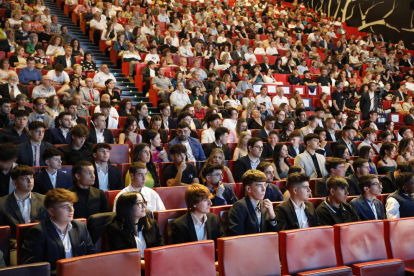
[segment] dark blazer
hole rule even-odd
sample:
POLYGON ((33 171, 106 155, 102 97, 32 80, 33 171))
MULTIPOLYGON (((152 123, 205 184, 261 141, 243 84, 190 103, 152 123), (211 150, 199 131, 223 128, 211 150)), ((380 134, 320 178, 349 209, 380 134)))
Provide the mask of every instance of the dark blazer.
POLYGON ((380 178, 380 181, 383 187, 382 192, 383 193, 391 193, 395 192, 398 188, 396 184, 396 179, 394 175, 394 174, 393 170, 392 172, 387 172, 387 173, 384 177, 380 178))
POLYGON ((346 181, 347 181, 349 185, 348 190, 349 195, 352 196, 357 195, 361 195, 361 193, 360 189, 358 185, 358 178, 354 173, 353 175, 346 177, 346 181))
POLYGON ((193 121, 195 125, 197 130, 199 129, 203 129, 202 123, 197 119, 194 118, 193 121))
POLYGON ((260 231, 259 228, 257 216, 251 202, 250 198, 246 195, 247 196, 234 203, 229 212, 228 223, 229 227, 228 231, 229 236, 252 234, 268 232, 276 232, 276 227, 271 224, 269 215, 266 209, 264 208, 261 202, 261 216, 260 231))
MULTIPOLYGON (((0 199, 0 225, 5 225, 10 226, 11 230, 11 236, 14 240, 16 237, 16 228, 18 224, 25 224, 24 218, 23 218, 17 203, 14 193, 12 193, 6 196, 5 196, 0 199)), ((31 192, 31 206, 30 219, 32 223, 42 221, 47 219, 49 215, 46 209, 43 204, 44 195, 31 192)))
MULTIPOLYGON (((125 186, 120 169, 116 166, 114 166, 110 164, 108 164, 108 190, 121 190, 126 187, 125 186)), ((99 189, 99 179, 95 163, 93 163, 95 174, 95 182, 93 186, 94 187, 98 189, 99 189)))
POLYGON ((218 206, 225 205, 225 202, 229 205, 233 204, 238 201, 238 199, 234 192, 232 188, 229 184, 225 183, 223 183, 225 189, 222 195, 223 198, 224 196, 224 199, 215 195, 214 194, 214 198, 210 201, 212 201, 212 206, 218 206))
MULTIPOLYGON (((22 264, 26 264, 42 262, 49 262, 51 267, 51 275, 56 275, 56 262, 61 259, 65 259, 65 253, 63 244, 51 220, 47 220, 34 226, 28 231, 23 244, 21 254, 21 260, 22 264)), ((69 233, 72 249, 72 253, 73 257, 78 257, 86 255, 98 253, 95 248, 88 233, 86 223, 74 220, 71 222, 72 228, 69 233)))
POLYGON ((326 183, 327 179, 331 176, 328 174, 321 179, 318 179, 315 183, 315 196, 318 197, 326 197, 329 195, 329 191, 327 190, 326 183))
MULTIPOLYGON (((242 175, 248 170, 252 169, 249 156, 248 155, 243 157, 242 157, 237 160, 236 161, 234 165, 234 170, 233 174, 236 183, 241 182, 242 175)), ((262 162, 266 160, 260 157, 260 162, 262 162)))
MULTIPOLYGON (((359 156, 359 152, 357 147, 354 141, 351 141, 352 155, 350 156, 359 156)), ((338 140, 337 141, 337 142, 332 145, 332 149, 335 149, 337 145, 342 145, 347 146, 344 140, 342 138, 338 140)))
POLYGON ((257 137, 262 139, 264 143, 265 142, 268 142, 267 137, 268 139, 268 134, 267 134, 265 129, 263 128, 261 129, 254 134, 254 137, 257 137))
POLYGON ((251 119, 248 119, 247 121, 248 125, 248 129, 262 129, 264 126, 264 121, 265 120, 261 119, 262 123, 262 125, 258 124, 255 120, 251 119))
MULTIPOLYGON (((288 144, 288 152, 289 156, 291 156, 293 158, 297 156, 296 151, 294 149, 292 144, 288 144)), ((299 150, 300 154, 304 152, 306 150, 306 146, 302 144, 299 144, 299 150)))
POLYGON ((79 161, 81 160, 86 161, 93 163, 94 161, 92 150, 93 145, 90 143, 85 142, 83 146, 78 150, 76 150, 72 149, 71 144, 67 145, 57 148, 63 153, 62 160, 62 165, 74 165, 79 161))
MULTIPOLYGON (((132 233, 125 231, 117 220, 116 220, 108 226, 107 230, 107 234, 109 245, 110 250, 113 251, 128 249, 137 248, 136 241, 132 233)), ((150 248, 164 245, 164 241, 159 229, 157 222, 153 219, 147 218, 152 226, 148 229, 143 229, 142 233, 146 244, 146 248, 150 248)))
POLYGON ((405 125, 413 125, 414 120, 411 114, 408 114, 404 116, 404 121, 405 125))
POLYGON ((331 148, 329 143, 326 143, 323 149, 319 149, 315 151, 320 154, 325 156, 326 157, 331 157, 333 156, 331 148))
MULTIPOLYGON (((35 192, 43 195, 54 188, 49 177, 48 173, 47 173, 45 168, 41 168, 43 169, 34 177, 34 185, 33 192, 35 192)), ((57 173, 56 182, 56 186, 55 188, 62 188, 67 189, 71 187, 73 183, 71 174, 67 174, 58 170, 57 173)))
MULTIPOLYGON (((371 101, 369 95, 369 93, 363 93, 360 99, 360 108, 362 112, 362 120, 367 120, 369 117, 368 113, 369 113, 371 106, 371 101)), ((374 93, 374 100, 375 106, 374 110, 378 110, 378 106, 379 100, 378 95, 374 93)))
MULTIPOLYGON (((86 119, 85 119, 81 117, 77 116, 76 121, 77 124, 82 124, 86 126, 87 126, 87 124, 86 119)), ((55 121, 55 128, 59 128, 60 126, 60 124, 57 116, 54 121, 55 121)))
MULTIPOLYGON (((19 152, 17 161, 15 162, 22 165, 26 165, 31 167, 34 166, 33 153, 31 144, 30 140, 26 142, 18 145, 19 152)), ((49 148, 53 148, 53 145, 47 142, 43 141, 42 140, 40 147, 40 155, 39 162, 40 166, 46 166, 46 165, 45 161, 41 157, 44 151, 49 148)))
MULTIPOLYGON (((214 142, 212 142, 212 143, 205 147, 204 150, 204 152, 207 159, 211 154, 214 149, 218 148, 217 144, 214 142)), ((230 160, 232 159, 229 147, 227 145, 223 145, 222 148, 223 151, 225 156, 225 160, 230 160)))
POLYGON ((274 151, 269 143, 264 143, 263 145, 263 149, 261 157, 265 159, 272 158, 273 158, 273 151, 274 151))
POLYGON ((268 199, 273 202, 276 201, 284 201, 284 198, 282 193, 278 187, 278 186, 275 185, 271 183, 268 183, 265 194, 264 199, 268 199))
MULTIPOLYGON (((9 89, 9 85, 7 84, 2 84, 4 85, 0 85, 0 94, 2 97, 3 98, 8 98, 10 99, 9 89)), ((21 93, 26 95, 27 99, 29 99, 30 101, 31 98, 27 90, 26 86, 18 84, 17 83, 17 87, 21 93)))
POLYGON ((45 141, 53 145, 60 144, 70 144, 71 142, 71 138, 69 133, 68 133, 66 138, 64 137, 60 128, 50 128, 46 130, 44 137, 44 141, 45 141))
POLYGON ((8 39, 6 39, 2 40, 4 39, 0 40, 0 51, 9 52, 10 52, 10 46, 8 42, 8 39))
MULTIPOLYGON (((90 187, 89 194, 86 204, 84 207, 80 201, 74 203, 73 206, 75 210, 74 213, 74 218, 88 218, 92 215, 97 213, 110 212, 109 207, 108 200, 106 196, 104 191, 97 189, 93 187, 90 187)), ((74 185, 67 190, 77 193, 79 199, 78 193, 81 188, 77 187, 77 185, 74 185)))
MULTIPOLYGON (((331 133, 330 134, 327 130, 326 133, 326 141, 331 142, 333 141, 331 133)), ((341 138, 339 134, 339 132, 335 132, 335 137, 337 142, 340 138, 341 138)))
MULTIPOLYGON (((275 207, 275 213, 277 220, 277 231, 291 230, 300 228, 298 221, 292 201, 289 199, 275 207)), ((310 202, 304 202, 305 206, 305 212, 307 219, 309 227, 314 227, 319 225, 318 219, 315 213, 314 205, 310 202)))
MULTIPOLYGON (((176 129, 177 125, 177 119, 175 118, 170 118, 169 117, 168 122, 169 129, 176 129)), ((164 122, 162 122, 161 129, 165 129, 164 122)), ((196 122, 195 123, 196 125, 196 122)))
MULTIPOLYGON (((58 64, 62 64, 64 68, 68 68, 66 60, 65 55, 61 55, 57 57, 56 56, 55 65, 58 64)), ((71 67, 73 67, 76 63, 76 59, 73 57, 69 58, 71 59, 71 67)))
MULTIPOLYGON (((104 137, 104 142, 109 144, 113 144, 114 142, 111 130, 107 129, 104 129, 103 135, 104 137)), ((85 141, 94 144, 98 143, 97 142, 97 138, 96 131, 94 127, 93 127, 89 129, 90 133, 88 139, 85 141)))
MULTIPOLYGON (((194 226, 194 222, 189 211, 188 213, 173 221, 171 226, 172 228, 172 240, 174 244, 193 242, 198 241, 194 226)), ((207 235, 207 239, 215 241, 215 245, 217 248, 217 239, 226 236, 223 230, 218 216, 211 213, 207 213, 207 220, 205 224, 207 235)))
MULTIPOLYGON (((375 216, 373 212, 366 199, 365 199, 362 195, 357 198, 352 199, 350 203, 350 205, 354 208, 361 220, 375 220, 375 216)), ((375 207, 378 219, 381 220, 387 219, 383 204, 377 199, 373 199, 373 203, 375 207)))
POLYGON ((265 74, 266 74, 267 69, 273 69, 273 65, 269 64, 266 65, 265 63, 260 63, 261 72, 265 74), (270 67, 267 67, 268 66, 270 67))

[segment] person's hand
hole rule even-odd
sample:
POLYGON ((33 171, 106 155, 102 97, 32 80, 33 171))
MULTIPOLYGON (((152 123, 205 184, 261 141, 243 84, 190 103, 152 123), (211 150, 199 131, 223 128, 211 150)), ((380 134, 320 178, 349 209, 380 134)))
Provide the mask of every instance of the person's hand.
POLYGON ((179 171, 183 172, 186 168, 186 163, 185 162, 181 162, 179 167, 179 171))
POLYGON ((264 199, 263 201, 263 205, 266 209, 269 214, 270 219, 274 219, 275 217, 275 215, 272 203, 269 199, 264 199))
POLYGON ((161 151, 158 155, 159 160, 160 159, 164 159, 165 157, 165 153, 166 155, 165 151, 161 151))
POLYGON ((71 99, 71 97, 70 93, 67 93, 66 91, 65 96, 70 99, 71 99))
POLYGON ((322 141, 321 144, 321 148, 324 148, 327 143, 326 141, 322 141))
POLYGON ((217 186, 216 191, 216 195, 219 197, 221 197, 225 189, 224 184, 220 182, 221 183, 217 186))

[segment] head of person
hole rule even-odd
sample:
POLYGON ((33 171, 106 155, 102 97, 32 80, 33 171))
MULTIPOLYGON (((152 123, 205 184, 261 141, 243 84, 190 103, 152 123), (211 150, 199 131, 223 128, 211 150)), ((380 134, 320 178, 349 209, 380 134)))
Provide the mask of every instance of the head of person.
POLYGON ((139 115, 140 118, 146 118, 148 115, 148 108, 146 104, 142 102, 141 102, 139 103, 135 106, 135 108, 136 110, 139 115))
POLYGON ((266 183, 267 179, 266 175, 262 172, 258 170, 249 170, 243 174, 242 179, 243 186, 245 190, 245 191, 249 197, 250 198, 257 201, 259 200, 263 200, 265 194, 266 188, 266 183))
POLYGON ((138 143, 140 144, 136 144, 133 151, 133 161, 142 162, 140 163, 146 164, 152 161, 152 156, 151 154, 149 145, 145 143, 138 143))
MULTIPOLYGON (((292 173, 289 172, 286 183, 286 186, 289 191, 290 195, 292 199, 296 199, 300 201, 307 201, 311 195, 311 190, 309 186, 309 183, 310 177, 304 173, 300 172, 296 172, 292 173)), ((297 169, 303 170, 301 167, 297 169)))
POLYGON ((274 129, 275 119, 276 118, 271 115, 267 115, 265 118, 265 129, 269 131, 274 129))
POLYGON ((9 98, 0 98, 0 113, 4 115, 6 114, 10 114, 11 108, 11 99, 9 98))
POLYGON ((15 128, 17 128, 21 129, 27 126, 29 113, 25 110, 18 110, 14 113, 15 119, 15 128))
POLYGON ((410 172, 401 172, 396 178, 396 184, 400 192, 410 195, 410 194, 414 193, 414 173, 410 172))
POLYGON ((16 187, 16 191, 20 192, 21 193, 27 193, 27 194, 31 192, 34 186, 34 181, 33 174, 34 176, 34 171, 31 167, 24 165, 18 165, 12 169, 10 173, 11 181, 12 179, 12 184, 16 187))
POLYGON ((370 170, 369 164, 367 159, 362 158, 358 158, 354 160, 353 161, 353 166, 355 174, 356 175, 359 177, 365 175, 369 174, 370 170))
POLYGON ((106 128, 106 126, 105 115, 102 113, 94 113, 91 118, 91 120, 94 126, 97 130, 101 131, 106 128))
POLYGON ((105 143, 97 143, 96 145, 95 143, 92 149, 93 155, 96 162, 104 162, 108 163, 110 158, 110 151, 112 148, 109 144, 105 143))
POLYGON ((85 125, 81 124, 78 124, 72 128, 69 133, 73 141, 70 143, 76 147, 82 147, 89 136, 89 130, 85 125))
POLYGON ((32 121, 29 125, 29 131, 31 138, 30 140, 36 143, 41 143, 44 137, 46 126, 43 122, 37 121, 32 121))
POLYGON ((73 204, 78 201, 78 197, 77 197, 76 193, 70 191, 66 189, 60 188, 54 188, 56 189, 49 190, 44 197, 43 204, 47 210, 51 219, 56 223, 61 225, 68 224, 73 220, 74 211, 73 204))
POLYGON ((202 175, 204 179, 206 179, 207 184, 211 185, 216 186, 220 185, 222 183, 223 175, 223 165, 215 163, 206 163, 202 170, 202 175))
POLYGON ((189 137, 190 133, 190 125, 185 122, 179 122, 177 125, 177 134, 178 140, 183 141, 187 141, 189 137))
POLYGON ((379 154, 380 158, 381 159, 385 159, 383 158, 387 157, 391 159, 392 159, 396 156, 397 150, 396 150, 397 148, 395 144, 393 143, 386 143, 381 146, 379 154))
POLYGON ((191 184, 187 189, 185 193, 185 200, 188 212, 203 214, 209 213, 210 212, 210 208, 212 204, 211 199, 214 197, 206 186, 199 184, 191 184))
POLYGON ((136 188, 141 188, 145 186, 145 184, 147 176, 147 169, 145 164, 141 162, 134 162, 130 165, 129 172, 131 179, 131 185, 136 188))
POLYGON ((170 152, 171 156, 173 159, 174 163, 179 164, 186 161, 186 156, 187 150, 186 146, 185 146, 181 144, 176 144, 172 146, 171 145, 170 152))
POLYGON ((74 182, 74 185, 76 185, 81 188, 86 189, 90 188, 89 187, 94 185, 95 181, 94 167, 93 166, 90 162, 81 160, 83 161, 81 161, 77 162, 72 168, 72 178, 74 182))
POLYGON ((304 142, 308 149, 310 149, 315 150, 319 148, 320 140, 319 135, 314 133, 308 133, 304 138, 304 142))
POLYGON ((272 164, 273 163, 267 162, 262 162, 257 166, 257 170, 261 171, 262 172, 266 175, 266 182, 268 183, 272 183, 274 178, 274 170, 272 164))
POLYGON ((295 111, 296 116, 300 121, 304 122, 306 119, 306 109, 300 108, 295 111))
POLYGON ((138 236, 137 229, 140 231, 148 229, 151 227, 149 219, 146 215, 146 205, 147 203, 141 193, 136 191, 121 194, 118 198, 116 202, 116 215, 115 219, 122 225, 124 229, 132 233, 136 236, 138 236))
POLYGON ((44 98, 36 98, 33 102, 33 106, 36 113, 41 114, 45 114, 46 110, 46 99, 44 98))
POLYGON ((350 126, 345 126, 344 128, 343 126, 342 133, 342 137, 348 140, 353 141, 353 140, 355 136, 357 131, 354 127, 350 126))
POLYGON ((326 169, 331 177, 334 176, 346 177, 345 176, 345 171, 346 173, 345 164, 345 160, 340 158, 334 157, 332 158, 326 159, 325 164, 326 169))
POLYGON ((249 154, 250 155, 256 158, 258 158, 261 156, 263 149, 263 142, 261 138, 255 137, 253 137, 248 140, 247 145, 248 150, 249 154))
POLYGON ((314 128, 316 128, 318 126, 319 122, 319 118, 314 114, 313 114, 311 115, 310 115, 308 120, 309 124, 309 127, 314 128))
POLYGON ((221 119, 219 115, 217 114, 213 114, 211 115, 207 118, 207 122, 210 127, 210 128, 214 129, 218 128, 221 124, 221 119))
POLYGON ((329 177, 326 183, 327 189, 329 193, 329 201, 334 201, 337 203, 341 204, 346 203, 346 200, 349 193, 348 194, 348 189, 349 185, 346 180, 342 177, 338 176, 329 177))
POLYGON ((377 135, 377 134, 376 130, 370 127, 363 129, 362 134, 365 140, 372 142, 376 141, 377 135))
POLYGON ((403 126, 405 127, 401 127, 398 131, 399 135, 404 138, 413 138, 413 133, 410 127, 403 126))
POLYGON ((62 152, 55 148, 48 148, 47 150, 46 148, 42 154, 42 158, 45 162, 48 168, 52 169, 57 170, 61 168, 62 160, 61 161, 62 153, 62 152))
POLYGON ((215 138, 216 142, 218 142, 223 145, 227 144, 228 138, 230 131, 225 127, 218 127, 215 131, 215 138))

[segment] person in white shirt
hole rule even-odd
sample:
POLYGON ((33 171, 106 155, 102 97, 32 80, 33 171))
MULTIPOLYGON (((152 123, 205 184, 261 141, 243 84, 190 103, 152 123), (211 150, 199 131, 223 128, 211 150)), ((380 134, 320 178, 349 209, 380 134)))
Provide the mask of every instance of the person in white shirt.
POLYGON ((266 55, 265 49, 263 47, 263 42, 259 42, 257 47, 255 48, 254 53, 256 55, 266 55))
MULTIPOLYGON (((118 129, 118 117, 112 117, 110 113, 112 108, 114 108, 106 101, 104 101, 100 103, 100 109, 102 113, 105 117, 105 119, 107 122, 106 128, 109 129, 118 129)), ((116 112, 116 109, 115 110, 116 112)))
POLYGON ((95 12, 94 17, 95 18, 90 21, 90 27, 96 29, 96 30, 100 30, 102 31, 106 30, 107 25, 105 21, 101 20, 101 13, 99 12, 95 12))
POLYGON ((177 90, 172 93, 170 97, 170 101, 171 105, 174 109, 175 113, 179 114, 186 104, 191 104, 191 102, 188 95, 185 91, 184 86, 182 81, 180 81, 176 83, 177 90))
POLYGON ((212 143, 216 140, 215 137, 215 131, 221 124, 221 120, 219 115, 217 114, 213 114, 206 118, 206 121, 209 127, 208 129, 203 131, 201 134, 201 143, 208 143, 208 144, 212 143))
POLYGON ((105 89, 106 88, 105 83, 108 79, 112 79, 115 83, 116 85, 116 80, 113 74, 109 73, 109 69, 107 65, 106 64, 102 64, 100 68, 100 72, 96 74, 95 75, 93 79, 94 87, 101 89, 105 89))
POLYGON ((132 83, 136 82, 135 81, 133 77, 134 73, 134 69, 136 66, 137 62, 140 63, 142 62, 139 52, 135 51, 135 46, 133 43, 129 43, 128 46, 128 51, 121 51, 118 55, 122 56, 123 62, 129 62, 129 78, 132 83))
MULTIPOLYGON (((110 117, 114 117, 118 118, 119 116, 118 112, 117 111, 114 107, 111 106, 109 114, 110 117)), ((100 102, 106 102, 110 104, 110 95, 108 94, 103 94, 102 93, 100 102)), ((102 113, 101 110, 100 105, 97 105, 95 108, 94 113, 102 113)))
POLYGON ((273 40, 271 43, 270 41, 270 46, 266 48, 266 55, 274 56, 279 55, 278 51, 277 50, 276 44, 273 40))
POLYGON ((149 49, 150 53, 146 55, 145 60, 144 58, 144 63, 147 64, 148 64, 149 61, 153 61, 155 65, 156 64, 159 64, 160 60, 160 59, 157 53, 157 47, 155 46, 150 46, 149 49))
MULTIPOLYGON (((49 75, 44 75, 42 78, 42 84, 38 86, 34 87, 33 91, 32 92, 32 98, 42 97, 44 98, 48 98, 49 96, 56 95, 56 91, 54 87, 52 85, 52 79, 49 75)), ((49 70, 49 72, 48 74, 51 72, 49 70)))
POLYGON ((110 157, 110 151, 112 148, 110 144, 104 143, 98 143, 94 145, 92 150, 95 162, 94 161, 95 173, 95 188, 105 191, 114 190, 122 190, 125 186, 122 179, 122 175, 120 169, 116 165, 112 165, 109 163, 110 157))
POLYGON ((141 33, 144 35, 152 35, 152 37, 155 33, 154 34, 154 29, 150 24, 150 20, 146 20, 144 21, 144 25, 141 29, 141 33))
POLYGON ((245 53, 244 58, 245 56, 245 60, 250 62, 250 59, 253 59, 254 63, 258 62, 257 61, 255 54, 253 52, 253 48, 250 46, 248 46, 248 51, 249 52, 245 53))
POLYGON ((194 54, 189 43, 188 39, 183 39, 181 43, 181 45, 178 50, 179 50, 179 52, 180 56, 187 57, 193 57, 194 55, 194 54))
POLYGON ((282 103, 286 103, 289 104, 288 98, 284 96, 284 92, 283 88, 280 88, 280 87, 276 89, 277 95, 272 99, 272 103, 275 110, 279 108, 279 107, 282 103))
POLYGON ((376 155, 378 155, 380 151, 379 147, 375 144, 373 143, 376 141, 377 137, 377 133, 375 129, 368 127, 369 128, 365 128, 362 132, 362 134, 365 140, 361 142, 358 146, 358 150, 359 150, 364 146, 369 146, 373 148, 376 155))
POLYGON ((267 110, 272 111, 274 110, 274 108, 272 104, 271 100, 269 96, 267 96, 267 88, 264 86, 262 86, 260 90, 260 96, 259 94, 256 98, 256 102, 257 106, 260 106, 260 103, 265 103, 266 107, 267 110))
POLYGON ((165 207, 162 201, 157 192, 145 186, 147 175, 147 168, 143 163, 139 162, 135 162, 130 165, 129 170, 131 181, 130 185, 119 192, 114 201, 113 212, 116 212, 116 204, 118 199, 121 194, 129 192, 140 192, 144 198, 146 202, 146 208, 154 212, 154 211, 165 210, 165 207))
POLYGON ((392 219, 408 217, 414 217, 414 204, 412 196, 414 192, 414 174, 409 172, 404 172, 397 175, 395 183, 398 188, 395 192, 390 194, 387 199, 385 207, 386 213, 388 219, 392 219))
POLYGON ((170 23, 170 19, 169 18, 166 14, 166 13, 165 9, 161 9, 160 12, 160 14, 158 16, 158 22, 166 23, 168 24, 170 23))

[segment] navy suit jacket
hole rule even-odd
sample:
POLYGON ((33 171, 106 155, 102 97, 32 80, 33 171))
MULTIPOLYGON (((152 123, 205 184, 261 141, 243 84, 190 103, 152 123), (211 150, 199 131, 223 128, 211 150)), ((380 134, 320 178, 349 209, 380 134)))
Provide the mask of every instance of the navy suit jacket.
POLYGON ((69 133, 68 133, 66 138, 64 137, 60 128, 50 128, 45 132, 44 141, 45 141, 53 145, 60 144, 70 144, 71 142, 71 138, 69 133))
MULTIPOLYGON (((122 179, 122 175, 120 169, 116 166, 114 166, 110 164, 108 164, 108 190, 121 190, 126 187, 125 186, 122 179)), ((94 187, 98 189, 99 189, 99 179, 95 163, 93 163, 95 176, 95 182, 93 186, 94 187)))
POLYGON ((229 205, 233 204, 238 201, 238 199, 234 192, 232 188, 229 184, 225 183, 223 184, 225 188, 225 189, 222 195, 223 198, 224 196, 224 199, 215 195, 213 199, 211 200, 212 202, 212 206, 216 206, 225 205, 225 200, 228 206, 229 205))
MULTIPOLYGON (((292 144, 288 144, 288 152, 289 156, 291 156, 293 158, 297 156, 296 152, 293 147, 292 144)), ((299 152, 300 154, 304 152, 306 150, 306 146, 302 145, 304 144, 299 144, 299 152)))
MULTIPOLYGON (((234 165, 234 170, 233 174, 235 179, 235 183, 242 182, 241 179, 244 173, 249 170, 252 169, 249 156, 248 155, 243 157, 242 157, 237 160, 236 161, 234 165)), ((262 162, 266 160, 260 157, 260 162, 262 162)))
MULTIPOLYGON (((107 129, 104 129, 103 135, 104 137, 104 142, 110 144, 114 144, 114 142, 111 130, 107 129)), ((96 144, 97 142, 97 138, 96 131, 94 127, 89 128, 90 134, 86 142, 91 142, 89 143, 96 144)))
MULTIPOLYGON (((68 68, 66 60, 65 55, 61 55, 61 56, 56 57, 55 64, 62 64, 64 68, 68 68)), ((73 67, 76 63, 76 59, 73 57, 71 57, 71 67, 73 67)))
MULTIPOLYGON (((54 188, 49 177, 47 172, 45 168, 43 168, 34 178, 34 185, 33 192, 36 192, 40 194, 45 194, 50 190, 54 188)), ((70 188, 73 184, 71 175, 58 170, 57 173, 56 182, 56 186, 55 188, 62 188, 66 189, 70 188)))
MULTIPOLYGON (((375 216, 373 212, 366 199, 365 199, 362 195, 357 198, 352 199, 350 203, 357 213, 361 220, 375 220, 375 216)), ((373 201, 376 211, 378 220, 382 220, 387 219, 385 211, 382 203, 378 199, 374 199, 373 201)))
MULTIPOLYGON (((34 166, 33 153, 31 144, 30 140, 26 142, 18 145, 19 152, 17 161, 15 162, 22 165, 26 165, 31 167, 34 166)), ((43 141, 41 142, 40 151, 40 155, 39 162, 40 166, 46 166, 46 165, 45 161, 41 157, 44 150, 49 148, 53 148, 53 145, 47 142, 43 141)))

